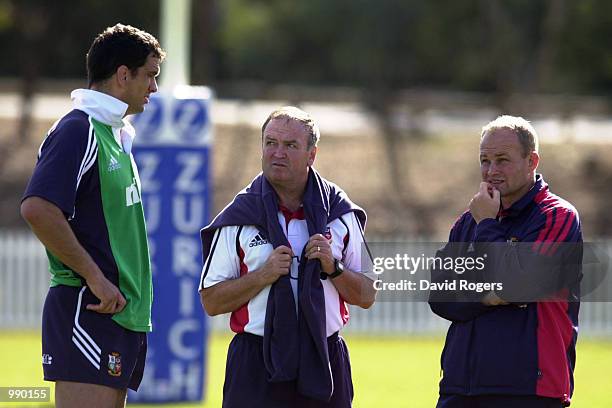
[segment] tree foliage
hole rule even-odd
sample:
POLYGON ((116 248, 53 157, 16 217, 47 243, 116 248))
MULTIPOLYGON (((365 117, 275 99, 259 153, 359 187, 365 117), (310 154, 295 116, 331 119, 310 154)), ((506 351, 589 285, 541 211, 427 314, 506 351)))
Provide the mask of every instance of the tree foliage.
MULTIPOLYGON (((609 94, 612 88, 612 2, 605 0, 461 0, 332 0, 193 0, 192 75, 194 82, 213 84, 217 81, 248 79, 268 83, 333 84, 375 89, 395 89, 415 86, 491 92, 537 91, 609 94)), ((84 77, 84 55, 94 36, 107 26, 120 22, 138 26, 159 35, 159 2, 149 0, 115 1, 105 0, 54 0, 0 0, 0 44, 5 56, 0 61, 0 76, 22 76, 28 65, 37 65, 43 77, 84 77)))
POLYGON ((310 0, 306 2, 279 0, 228 0, 223 3, 217 57, 225 72, 217 72, 218 77, 258 79, 270 82, 293 82, 398 88, 418 85, 480 91, 566 91, 608 93, 612 90, 612 54, 609 40, 612 36, 612 3, 604 0, 571 1, 567 0, 465 0, 460 2, 444 0, 380 0, 373 2, 366 0, 310 0))
POLYGON ((158 34, 159 7, 156 2, 142 0, 134 1, 83 0, 77 2, 70 0, 5 0, 0 3, 0 46, 6 58, 0 59, 0 72, 2 76, 22 76, 26 67, 22 59, 24 55, 28 55, 28 65, 34 64, 38 66, 41 76, 55 78, 82 78, 86 77, 85 62, 85 55, 95 36, 105 28, 119 22, 140 27, 154 34, 158 34))

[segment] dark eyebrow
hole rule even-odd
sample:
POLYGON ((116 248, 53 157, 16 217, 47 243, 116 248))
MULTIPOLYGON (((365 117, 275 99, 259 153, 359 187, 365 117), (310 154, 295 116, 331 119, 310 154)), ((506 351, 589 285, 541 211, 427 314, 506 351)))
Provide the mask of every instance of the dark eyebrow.
MULTIPOLYGON (((267 135, 265 133, 264 138, 264 140, 269 140, 278 141, 278 139, 273 136, 267 135)), ((298 140, 296 139, 289 139, 291 140, 286 140, 281 143, 285 144, 298 143, 298 140)))

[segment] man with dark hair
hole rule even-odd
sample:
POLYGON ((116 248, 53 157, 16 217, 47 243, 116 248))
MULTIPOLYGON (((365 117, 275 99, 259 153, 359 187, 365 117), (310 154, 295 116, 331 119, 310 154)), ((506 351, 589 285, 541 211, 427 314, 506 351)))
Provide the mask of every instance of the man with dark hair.
POLYGON ((71 95, 75 107, 51 127, 39 150, 38 160, 22 200, 21 213, 47 251, 51 281, 43 312, 42 339, 42 361, 45 380, 55 381, 56 407, 125 407, 127 388, 137 389, 142 378, 147 348, 146 335, 151 329, 151 307, 152 297, 151 270, 138 173, 131 151, 135 130, 124 118, 128 115, 142 112, 151 94, 157 91, 156 79, 165 53, 152 35, 131 26, 119 24, 108 28, 95 39, 87 55, 89 89, 76 89, 71 95))
POLYGON ((312 167, 316 156, 320 131, 310 115, 296 107, 283 107, 273 112, 265 122, 262 131, 262 173, 226 207, 202 233, 204 260, 200 289, 202 304, 209 315, 231 313, 230 327, 236 334, 229 347, 224 389, 223 407, 227 408, 240 407, 316 407, 345 408, 351 406, 353 393, 349 356, 346 345, 338 333, 348 320, 348 303, 368 309, 374 302, 375 292, 371 280, 362 273, 361 256, 366 215, 339 187, 321 177, 312 167))
POLYGON ((161 61, 165 57, 165 53, 161 48, 156 38, 150 34, 129 25, 118 24, 113 27, 107 29, 96 37, 91 46, 86 59, 89 87, 107 80, 113 76, 121 65, 125 65, 132 74, 136 74, 137 69, 144 66, 150 56, 161 61))
MULTIPOLYGON (((573 374, 578 327, 580 265, 582 257, 582 235, 578 213, 570 203, 551 193, 541 174, 535 174, 540 158, 538 151, 538 137, 532 125, 523 118, 504 115, 484 126, 481 133, 480 150, 481 183, 478 191, 469 204, 469 209, 457 221, 450 231, 449 244, 437 255, 486 259, 486 266, 482 272, 461 275, 461 279, 481 280, 491 284, 499 282, 498 290, 468 294, 451 291, 456 299, 431 292, 430 308, 440 316, 451 321, 441 361, 443 377, 440 382, 439 408, 556 408, 569 405, 573 390, 573 374)), ((436 271, 432 271, 432 279, 451 282, 454 270, 436 277, 436 271)))

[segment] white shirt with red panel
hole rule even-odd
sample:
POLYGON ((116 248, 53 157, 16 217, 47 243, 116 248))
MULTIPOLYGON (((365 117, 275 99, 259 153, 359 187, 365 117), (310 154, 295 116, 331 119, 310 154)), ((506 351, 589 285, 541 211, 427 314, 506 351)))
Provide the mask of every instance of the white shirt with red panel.
MULTIPOLYGON (((253 226, 226 226, 215 231, 210 253, 204 264, 200 284, 200 290, 224 281, 238 278, 263 266, 273 250, 272 244, 253 226)), ((331 244, 334 259, 341 259, 346 268, 361 274, 362 268, 361 250, 364 239, 361 227, 354 213, 350 212, 329 223, 324 236, 332 239, 331 244)), ((282 206, 277 216, 294 254, 294 258, 291 267, 291 282, 296 306, 297 304, 299 256, 310 237, 302 208, 292 213, 282 206)), ((266 286, 247 303, 231 313, 230 324, 231 330, 237 333, 246 332, 263 337, 267 302, 270 286, 266 286)), ((339 294, 331 280, 321 280, 323 287, 325 300, 326 322, 326 331, 328 336, 338 331, 348 322, 349 316, 348 306, 339 294)))

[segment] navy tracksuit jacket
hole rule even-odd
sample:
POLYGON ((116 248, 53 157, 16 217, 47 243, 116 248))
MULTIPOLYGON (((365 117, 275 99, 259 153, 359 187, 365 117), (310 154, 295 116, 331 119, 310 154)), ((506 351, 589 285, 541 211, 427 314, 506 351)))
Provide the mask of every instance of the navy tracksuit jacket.
MULTIPOLYGON (((576 285, 565 290, 552 301, 519 302, 501 306, 484 306, 477 297, 472 301, 442 302, 430 297, 430 306, 434 313, 451 321, 441 359, 443 373, 440 385, 440 394, 479 395, 535 395, 560 399, 568 406, 573 390, 573 374, 578 326, 579 290, 576 285)), ((577 211, 571 204, 550 192, 541 175, 537 175, 535 184, 529 192, 509 208, 500 212, 497 219, 486 219, 477 225, 468 210, 459 218, 450 232, 449 243, 460 243, 453 246, 454 256, 465 256, 477 246, 492 242, 530 242, 535 253, 555 251, 555 242, 573 242, 582 255, 582 235, 577 211)), ((523 272, 520 262, 503 260, 504 264, 513 264, 510 270, 520 276, 523 272)), ((568 266, 577 270, 576 274, 581 275, 579 261, 568 266)), ((525 284, 525 291, 531 285, 525 284)))

